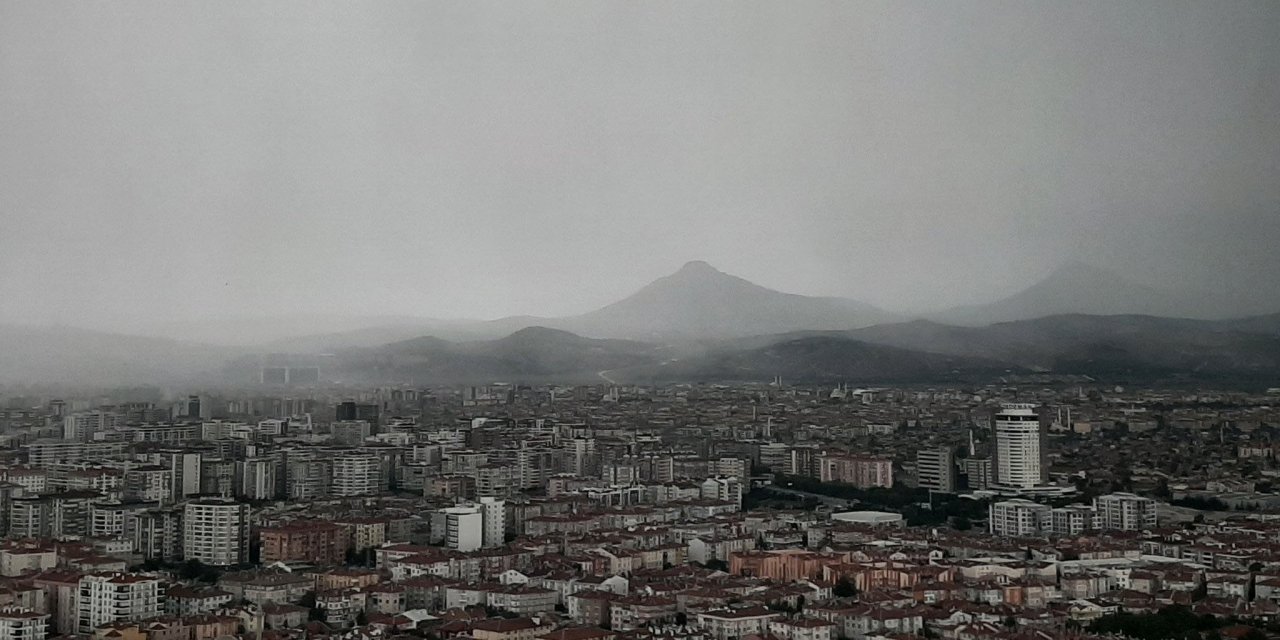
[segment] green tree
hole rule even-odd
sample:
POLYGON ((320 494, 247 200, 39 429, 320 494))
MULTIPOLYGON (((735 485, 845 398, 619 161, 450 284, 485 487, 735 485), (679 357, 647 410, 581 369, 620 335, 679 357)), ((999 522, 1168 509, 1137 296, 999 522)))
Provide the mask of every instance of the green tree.
POLYGON ((196 580, 205 572, 205 565, 200 561, 196 559, 189 559, 180 566, 178 573, 179 577, 185 580, 196 580))
POLYGON ((833 589, 833 595, 842 598, 847 598, 856 596, 858 592, 854 583, 847 578, 842 577, 836 584, 833 589))

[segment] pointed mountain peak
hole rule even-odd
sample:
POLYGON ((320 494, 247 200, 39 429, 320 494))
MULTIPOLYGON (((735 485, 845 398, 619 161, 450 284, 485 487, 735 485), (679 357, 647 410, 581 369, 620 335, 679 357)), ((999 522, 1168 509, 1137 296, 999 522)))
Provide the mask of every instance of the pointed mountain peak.
POLYGON ((1121 281, 1125 279, 1119 274, 1101 267, 1077 260, 1073 260, 1063 264, 1053 271, 1045 280, 1062 280, 1081 281, 1098 280, 1121 281))
POLYGON ((686 263, 676 272, 677 274, 698 275, 718 275, 723 273, 705 261, 699 260, 694 260, 686 263))

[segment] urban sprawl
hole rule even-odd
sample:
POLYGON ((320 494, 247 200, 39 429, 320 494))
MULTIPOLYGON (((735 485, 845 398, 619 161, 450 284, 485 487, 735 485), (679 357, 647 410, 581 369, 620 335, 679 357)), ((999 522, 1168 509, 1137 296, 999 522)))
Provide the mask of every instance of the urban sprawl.
POLYGON ((443 388, 302 389, 281 385, 231 392, 134 390, 94 395, 5 395, 0 419, 0 640, 410 639, 455 640, 812 640, 906 638, 1263 638, 1280 628, 1280 394, 1119 388, 1096 385, 873 388, 790 386, 772 385, 568 386, 493 385, 443 388))

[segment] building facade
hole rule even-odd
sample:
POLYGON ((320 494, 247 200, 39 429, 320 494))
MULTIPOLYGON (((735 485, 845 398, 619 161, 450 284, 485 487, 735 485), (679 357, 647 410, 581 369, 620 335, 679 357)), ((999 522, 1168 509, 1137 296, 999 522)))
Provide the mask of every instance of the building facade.
POLYGON ((248 562, 250 513, 248 504, 226 499, 205 499, 188 502, 185 506, 183 517, 183 557, 188 560, 196 560, 212 566, 228 566, 248 562))
POLYGON ((1004 404, 995 416, 994 432, 995 444, 994 480, 998 488, 1011 490, 1030 489, 1043 484, 1047 477, 1045 473, 1043 438, 1044 428, 1036 406, 1031 404, 1004 404))

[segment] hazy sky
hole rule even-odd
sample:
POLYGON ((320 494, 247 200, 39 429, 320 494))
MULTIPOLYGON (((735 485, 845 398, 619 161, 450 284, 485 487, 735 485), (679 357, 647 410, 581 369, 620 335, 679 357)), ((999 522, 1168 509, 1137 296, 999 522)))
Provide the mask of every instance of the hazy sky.
POLYGON ((994 298, 1028 284, 1069 259, 1087 260, 1149 283, 1204 288, 1227 286, 1280 300, 1280 2, 971 2, 453 2, 68 2, 0 0, 0 319, 92 324, 101 319, 306 312, 484 317, 580 312, 607 303, 694 258, 783 291, 857 297, 893 309, 948 305, 994 298))

